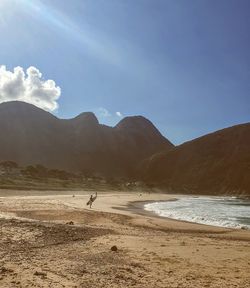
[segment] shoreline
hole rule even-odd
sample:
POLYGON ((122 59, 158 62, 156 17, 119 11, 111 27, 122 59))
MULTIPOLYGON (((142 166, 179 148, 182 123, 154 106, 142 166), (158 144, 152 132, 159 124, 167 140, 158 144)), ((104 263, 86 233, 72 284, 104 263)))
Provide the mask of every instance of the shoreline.
MULTIPOLYGON (((165 216, 162 216, 153 211, 147 210, 145 208, 145 204, 150 204, 162 202, 176 201, 182 197, 187 197, 189 196, 194 197, 190 195, 178 195, 178 198, 176 197, 172 199, 164 200, 160 200, 156 201, 152 200, 140 201, 133 201, 128 204, 127 207, 128 210, 139 215, 154 217, 168 220, 177 221, 185 223, 202 225, 210 227, 220 228, 228 230, 229 229, 234 231, 234 230, 238 231, 239 230, 249 231, 250 233, 250 229, 249 227, 244 225, 243 223, 241 227, 234 227, 215 225, 211 224, 203 223, 181 219, 177 219, 165 216)), ((244 200, 246 199, 238 198, 244 200)), ((199 197, 201 196, 197 196, 197 198, 199 197)))
MULTIPOLYGON (((161 226, 161 229, 165 229, 169 231, 176 232, 182 232, 186 233, 190 232, 199 233, 209 233, 209 232, 221 234, 232 231, 239 231, 240 229, 225 227, 218 226, 189 221, 176 219, 168 217, 161 216, 156 213, 152 211, 148 211, 144 209, 144 205, 148 203, 162 202, 171 201, 175 201, 176 199, 171 200, 151 201, 133 201, 128 204, 125 210, 129 211, 135 215, 152 218, 152 222, 159 222, 160 220, 161 225, 157 224, 157 226, 161 226)), ((249 241, 250 239, 250 232, 249 234, 249 241)), ((117 209, 123 210, 121 208, 117 209)))
MULTIPOLYGON (((206 195, 180 194, 154 193, 149 193, 145 192, 143 193, 136 191, 123 192, 119 191, 98 191, 98 199, 93 206, 92 211, 116 213, 123 215, 150 217, 155 221, 166 222, 164 226, 173 226, 173 223, 177 224, 176 227, 182 227, 181 230, 186 232, 189 228, 193 231, 201 230, 205 232, 206 231, 222 232, 235 231, 249 232, 249 238, 250 236, 250 229, 245 229, 230 227, 218 226, 210 224, 201 223, 161 216, 154 212, 143 209, 145 204, 159 202, 176 201, 182 197, 215 197, 213 196, 206 195), (98 207, 101 199, 113 197, 112 196, 118 197, 119 201, 115 204, 110 201, 103 206, 98 207), (120 199, 124 197, 124 201, 120 199), (128 199, 133 198, 135 199, 128 199), (140 199, 145 198, 147 199, 140 199)), ((14 195, 2 195, 3 190, 0 190, 0 202, 6 199, 19 199, 23 201, 35 199, 50 201, 48 200, 54 201, 64 199, 69 201, 73 196, 76 199, 80 199, 85 198, 87 202, 88 196, 94 192, 92 191, 64 191, 67 193, 58 194, 63 191, 27 191, 21 195, 16 195, 14 190, 14 195)), ((82 208, 86 210, 89 210, 84 204, 79 207, 73 207, 70 202, 68 204, 69 208, 77 209, 82 208)), ((4 190, 4 192, 8 194, 9 191, 4 190)), ((220 197, 222 196, 215 196, 220 197)))
MULTIPOLYGON (((218 226, 214 225, 201 223, 182 220, 161 216, 156 213, 152 211, 148 211, 144 209, 144 205, 148 203, 174 201, 178 200, 178 197, 186 196, 190 196, 192 195, 168 194, 164 194, 168 196, 172 196, 174 197, 162 200, 157 199, 145 200, 136 200, 127 202, 125 206, 122 207, 112 206, 112 213, 121 213, 128 212, 135 219, 134 222, 137 223, 136 218, 141 217, 146 219, 150 219, 150 222, 155 226, 162 230, 174 232, 189 233, 207 234, 209 233, 226 235, 227 234, 226 238, 231 240, 250 241, 250 231, 248 228, 247 230, 238 228, 218 226)), ((160 193, 157 195, 161 195, 160 193)))
MULTIPOLYGON (((179 220, 167 217, 161 216, 156 213, 152 211, 149 211, 144 209, 144 205, 153 203, 160 202, 176 201, 179 199, 177 198, 172 198, 174 199, 162 200, 144 200, 133 201, 129 202, 126 209, 129 211, 138 215, 144 216, 148 216, 162 219, 179 221, 183 222, 181 221, 183 220, 179 220)), ((188 222, 187 220, 186 222, 188 222)), ((198 222, 197 224, 199 224, 198 222)))

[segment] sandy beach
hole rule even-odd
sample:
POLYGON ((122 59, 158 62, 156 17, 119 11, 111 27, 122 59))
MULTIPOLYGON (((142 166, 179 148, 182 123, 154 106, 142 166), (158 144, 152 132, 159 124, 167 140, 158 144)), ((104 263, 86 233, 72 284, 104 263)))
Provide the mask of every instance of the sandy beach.
POLYGON ((160 287, 236 287, 245 288, 250 287, 250 231, 237 229, 227 229, 179 221, 158 217, 143 210, 143 201, 153 201, 170 200, 180 196, 176 195, 139 193, 140 192, 100 192, 91 210, 85 205, 91 192, 86 192, 14 191, 0 190, 0 287, 131 287, 149 288, 160 287), (117 251, 110 250, 112 246, 117 246, 117 251))

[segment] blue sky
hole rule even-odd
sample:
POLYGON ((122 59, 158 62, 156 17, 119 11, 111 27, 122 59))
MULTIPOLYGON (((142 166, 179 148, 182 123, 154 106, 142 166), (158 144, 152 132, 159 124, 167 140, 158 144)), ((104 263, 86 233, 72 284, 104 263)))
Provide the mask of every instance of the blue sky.
POLYGON ((21 66, 25 70, 31 66, 37 67, 45 79, 52 79, 61 89, 61 97, 57 100, 59 107, 53 113, 60 118, 71 118, 84 111, 92 111, 98 114, 99 122, 114 126, 122 118, 115 112, 120 112, 123 116, 142 115, 150 119, 164 135, 176 145, 218 129, 250 121, 250 2, 246 0, 171 0, 70 0, 0 0, 0 65, 5 65, 7 70, 13 71, 14 67, 21 66))

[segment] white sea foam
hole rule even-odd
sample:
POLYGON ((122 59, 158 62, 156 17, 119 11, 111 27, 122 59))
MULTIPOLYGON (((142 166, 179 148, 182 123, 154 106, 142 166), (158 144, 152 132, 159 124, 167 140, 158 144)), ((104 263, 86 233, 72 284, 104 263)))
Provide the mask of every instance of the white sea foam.
POLYGON ((145 210, 153 212, 160 216, 186 221, 199 223, 216 226, 236 228, 240 228, 244 227, 250 229, 250 201, 237 198, 233 197, 200 197, 184 196, 175 201, 159 202, 149 203, 144 206, 145 210))

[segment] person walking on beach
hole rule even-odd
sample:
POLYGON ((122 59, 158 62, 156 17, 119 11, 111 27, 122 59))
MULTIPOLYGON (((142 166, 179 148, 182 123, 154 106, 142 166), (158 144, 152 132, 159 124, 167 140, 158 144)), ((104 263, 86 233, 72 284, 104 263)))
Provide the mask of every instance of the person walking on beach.
POLYGON ((91 209, 93 202, 93 196, 92 193, 90 197, 89 204, 89 205, 91 209))
POLYGON ((97 196, 97 191, 95 194, 95 196, 94 196, 91 194, 89 201, 88 200, 87 205, 91 206, 89 207, 91 208, 94 201, 96 200, 97 196))

